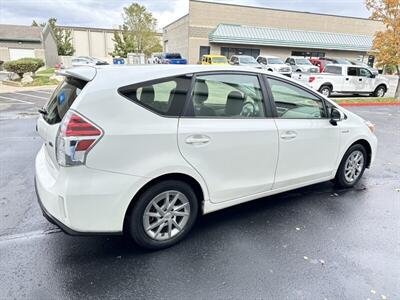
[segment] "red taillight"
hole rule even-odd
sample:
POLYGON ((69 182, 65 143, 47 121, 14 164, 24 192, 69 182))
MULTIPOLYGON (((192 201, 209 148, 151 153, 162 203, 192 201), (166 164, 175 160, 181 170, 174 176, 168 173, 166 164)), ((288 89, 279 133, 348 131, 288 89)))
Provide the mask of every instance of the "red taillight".
POLYGON ((77 113, 69 110, 65 116, 61 124, 59 132, 57 136, 56 153, 58 163, 63 166, 71 166, 84 164, 86 159, 87 153, 102 136, 102 130, 93 123, 77 113))
POLYGON ((101 135, 101 131, 98 129, 93 125, 79 116, 73 113, 69 116, 69 120, 66 120, 66 123, 65 136, 69 137, 70 136, 97 136, 101 135))
POLYGON ((316 78, 314 76, 310 76, 308 79, 309 84, 310 83, 313 82, 316 78))
POLYGON ((80 140, 77 144, 75 148, 75 151, 84 151, 88 149, 95 141, 94 139, 89 139, 91 140, 80 140))

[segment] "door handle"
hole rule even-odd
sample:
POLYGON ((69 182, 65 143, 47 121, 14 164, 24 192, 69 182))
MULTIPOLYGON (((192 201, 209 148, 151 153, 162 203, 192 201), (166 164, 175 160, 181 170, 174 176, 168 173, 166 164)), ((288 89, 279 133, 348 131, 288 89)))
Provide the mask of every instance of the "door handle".
POLYGON ((345 78, 346 81, 349 81, 349 78, 345 78))
POLYGON ((281 135, 281 138, 285 140, 289 140, 293 139, 297 137, 297 133, 294 131, 287 131, 281 135))
POLYGON ((200 145, 209 143, 211 139, 208 136, 204 135, 194 135, 187 137, 185 141, 186 144, 195 145, 200 145))
POLYGON ((359 81, 362 81, 362 78, 359 78, 359 81))

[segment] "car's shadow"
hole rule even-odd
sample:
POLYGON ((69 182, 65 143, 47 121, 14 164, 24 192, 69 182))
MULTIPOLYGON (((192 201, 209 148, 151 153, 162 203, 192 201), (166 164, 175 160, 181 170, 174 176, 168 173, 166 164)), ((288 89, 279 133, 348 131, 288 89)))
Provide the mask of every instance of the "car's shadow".
POLYGON ((72 237, 62 234, 57 234, 56 240, 47 253, 50 265, 57 269, 62 268, 68 270, 59 277, 66 284, 71 296, 93 289, 94 281, 97 289, 94 293, 98 295, 103 295, 120 287, 122 282, 128 279, 136 278, 137 282, 149 288, 146 278, 150 278, 154 273, 161 272, 158 279, 162 281, 167 271, 172 268, 178 268, 183 272, 192 272, 205 266, 212 267, 214 260, 221 260, 230 250, 233 244, 237 246, 242 238, 246 244, 260 240, 260 246, 266 251, 273 251, 271 247, 280 242, 283 236, 287 239, 291 239, 295 227, 292 223, 294 219, 300 223, 309 219, 310 210, 325 215, 340 215, 347 209, 345 202, 355 194, 366 189, 361 182, 356 188, 347 190, 337 189, 329 181, 307 187, 256 200, 219 211, 200 217, 197 223, 187 238, 180 243, 167 249, 152 252, 140 249, 124 237, 72 237), (179 262, 179 266, 174 265, 174 261, 179 262), (211 261, 207 259, 211 256, 211 261))

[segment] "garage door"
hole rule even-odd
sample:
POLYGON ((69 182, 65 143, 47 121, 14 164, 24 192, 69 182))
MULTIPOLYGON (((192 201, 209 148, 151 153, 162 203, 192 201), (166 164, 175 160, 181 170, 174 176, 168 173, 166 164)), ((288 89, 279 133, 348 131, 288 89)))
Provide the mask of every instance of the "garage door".
POLYGON ((35 57, 34 50, 35 49, 16 49, 11 48, 9 49, 10 55, 10 60, 16 60, 22 58, 27 58, 25 57, 33 58, 35 57))

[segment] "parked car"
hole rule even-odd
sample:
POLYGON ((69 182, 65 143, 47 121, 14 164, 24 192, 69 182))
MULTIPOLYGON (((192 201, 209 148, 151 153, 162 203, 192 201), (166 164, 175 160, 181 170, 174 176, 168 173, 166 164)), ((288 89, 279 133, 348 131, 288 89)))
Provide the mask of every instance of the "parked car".
POLYGON ((356 60, 349 60, 349 62, 353 65, 361 66, 368 69, 371 73, 375 75, 379 75, 379 70, 368 65, 360 61, 356 60))
POLYGON ((292 69, 283 62, 283 60, 277 57, 273 56, 258 56, 256 60, 259 64, 263 65, 268 71, 272 71, 277 72, 283 75, 289 76, 290 78, 292 71, 292 69))
POLYGON ((226 57, 222 55, 214 55, 210 54, 208 55, 203 55, 202 57, 201 64, 204 65, 229 65, 226 57))
POLYGON ((319 73, 319 68, 315 66, 307 59, 303 57, 301 57, 291 56, 286 59, 285 63, 290 66, 293 72, 315 73, 319 73))
POLYGON ((246 55, 232 55, 229 62, 232 65, 241 66, 252 67, 260 69, 264 67, 258 63, 255 59, 254 57, 246 55))
POLYGON ((92 57, 83 56, 79 56, 72 59, 72 67, 85 66, 106 65, 108 65, 108 62, 92 57))
POLYGON ((161 56, 161 63, 164 64, 187 64, 187 60, 183 58, 182 58, 181 54, 177 53, 163 53, 161 56))
POLYGON ((320 94, 282 75, 254 68, 191 65, 185 66, 164 66, 150 65, 141 67, 131 66, 81 67, 60 71, 66 78, 57 88, 38 118, 37 129, 44 142, 36 158, 35 169, 35 184, 39 202, 46 218, 71 234, 127 234, 140 246, 151 249, 165 248, 183 239, 193 226, 198 215, 205 214, 244 202, 323 181, 334 180, 339 186, 348 188, 354 186, 374 160, 377 144, 371 123, 339 106, 320 94))
POLYGON ((386 78, 372 74, 367 68, 362 67, 349 64, 349 65, 330 64, 325 66, 324 73, 316 75, 295 74, 293 78, 309 85, 313 89, 318 91, 328 98, 333 92, 352 94, 370 94, 376 97, 383 97, 387 91, 389 86, 388 81, 386 78))

